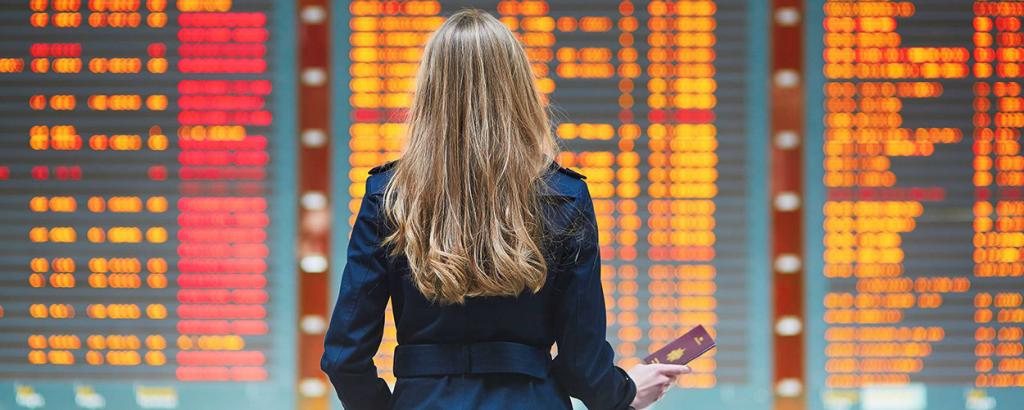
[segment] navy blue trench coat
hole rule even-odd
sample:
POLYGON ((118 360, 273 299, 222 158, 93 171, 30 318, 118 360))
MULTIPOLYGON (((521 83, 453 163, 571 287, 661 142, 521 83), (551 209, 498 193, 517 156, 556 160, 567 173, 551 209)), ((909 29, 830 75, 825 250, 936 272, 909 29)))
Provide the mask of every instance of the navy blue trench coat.
POLYGON ((409 279, 408 261, 402 256, 389 257, 381 242, 387 227, 381 209, 383 188, 393 173, 393 162, 372 169, 366 183, 366 192, 353 227, 339 295, 326 336, 321 364, 346 410, 377 409, 571 409, 569 395, 581 399, 589 409, 628 409, 636 393, 635 383, 613 361, 614 351, 606 340, 606 312, 600 272, 601 263, 593 202, 583 176, 553 163, 543 178, 546 188, 541 196, 547 229, 543 245, 548 266, 547 281, 539 293, 526 291, 516 297, 469 297, 464 305, 441 305, 427 301, 409 279), (379 376, 372 359, 382 339, 384 312, 390 297, 398 334, 393 369, 397 379, 393 392, 379 376), (551 345, 556 344, 557 354, 552 358, 551 345))

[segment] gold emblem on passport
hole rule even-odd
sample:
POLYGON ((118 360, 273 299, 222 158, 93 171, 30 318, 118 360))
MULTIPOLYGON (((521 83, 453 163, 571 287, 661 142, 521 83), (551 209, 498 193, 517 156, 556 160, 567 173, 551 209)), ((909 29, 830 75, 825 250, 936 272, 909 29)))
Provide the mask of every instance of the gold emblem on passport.
POLYGON ((698 325, 683 335, 644 358, 644 363, 662 363, 685 364, 700 356, 715 346, 715 341, 703 326, 698 325))

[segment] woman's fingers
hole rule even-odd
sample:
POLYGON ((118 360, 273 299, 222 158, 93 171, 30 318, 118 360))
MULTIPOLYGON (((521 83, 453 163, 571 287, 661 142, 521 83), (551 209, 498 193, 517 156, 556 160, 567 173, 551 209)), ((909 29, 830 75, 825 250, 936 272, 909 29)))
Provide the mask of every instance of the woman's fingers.
POLYGON ((692 372, 691 368, 685 365, 663 364, 657 364, 651 366, 657 366, 656 369, 659 374, 665 375, 671 377, 675 377, 683 374, 687 374, 692 372))
POLYGON ((643 408, 658 400, 666 394, 676 382, 679 376, 691 372, 690 368, 684 365, 662 364, 638 364, 631 368, 628 372, 635 382, 637 386, 637 395, 633 402, 634 407, 639 408, 643 408))

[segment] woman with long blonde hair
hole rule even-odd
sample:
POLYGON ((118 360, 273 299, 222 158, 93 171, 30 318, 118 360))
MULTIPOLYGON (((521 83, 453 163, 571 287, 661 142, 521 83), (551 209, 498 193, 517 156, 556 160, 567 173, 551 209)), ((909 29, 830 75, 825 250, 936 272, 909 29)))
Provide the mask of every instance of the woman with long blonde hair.
POLYGON ((690 371, 685 365, 638 365, 627 372, 615 366, 613 348, 605 341, 606 323, 598 235, 592 200, 584 176, 556 164, 557 145, 525 52, 512 33, 493 16, 478 10, 463 10, 451 16, 429 39, 421 61, 407 122, 408 146, 400 159, 369 170, 364 196, 351 235, 339 296, 327 332, 321 366, 329 377, 346 409, 568 409, 570 396, 579 398, 591 409, 645 408, 663 395, 679 375, 690 371), (394 392, 378 375, 373 360, 382 338, 385 307, 391 299, 399 342, 394 353, 394 392))

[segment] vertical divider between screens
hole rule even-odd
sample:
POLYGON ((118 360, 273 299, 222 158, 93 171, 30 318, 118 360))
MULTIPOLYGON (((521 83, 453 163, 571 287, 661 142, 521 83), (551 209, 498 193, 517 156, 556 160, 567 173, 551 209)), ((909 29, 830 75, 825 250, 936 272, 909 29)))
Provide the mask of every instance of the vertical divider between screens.
POLYGON ((773 329, 773 374, 774 406, 776 410, 806 410, 807 378, 805 369, 806 349, 805 343, 806 311, 804 292, 805 271, 802 267, 804 249, 803 214, 807 213, 807 206, 803 197, 804 191, 802 154, 805 147, 799 141, 805 138, 805 98, 806 82, 802 60, 806 39, 799 24, 804 15, 805 1, 795 0, 773 0, 770 16, 771 58, 767 66, 771 74, 770 89, 772 104, 770 111, 770 126, 773 142, 768 151, 771 157, 770 188, 771 199, 766 205, 772 212, 771 253, 773 272, 773 316, 770 325, 773 329))
POLYGON ((296 381, 298 408, 305 410, 318 410, 327 408, 335 395, 327 377, 320 370, 320 360, 330 310, 328 299, 329 269, 332 264, 330 221, 330 153, 330 103, 328 87, 332 84, 328 72, 330 48, 329 17, 331 9, 329 0, 301 0, 296 2, 299 18, 293 20, 302 42, 294 45, 300 73, 296 78, 300 108, 296 139, 301 140, 299 170, 299 176, 296 181, 299 188, 300 203, 298 227, 300 234, 297 244, 300 254, 292 261, 298 265, 299 290, 299 312, 295 328, 299 333, 297 346, 299 359, 298 377, 296 381))

